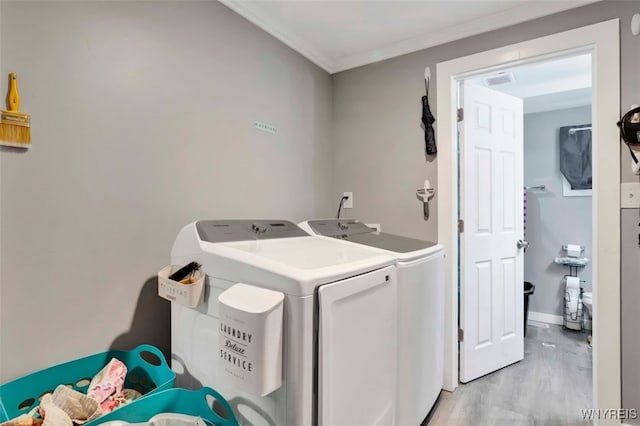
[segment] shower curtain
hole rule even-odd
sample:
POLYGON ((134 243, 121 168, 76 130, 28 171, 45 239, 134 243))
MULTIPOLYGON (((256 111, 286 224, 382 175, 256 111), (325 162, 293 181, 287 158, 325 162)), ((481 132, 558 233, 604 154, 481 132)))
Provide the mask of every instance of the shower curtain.
POLYGON ((574 130, 586 127, 591 127, 591 123, 575 126, 567 126, 559 128, 560 168, 561 172, 570 184, 573 190, 592 189, 592 173, 591 150, 592 134, 591 130, 574 130))

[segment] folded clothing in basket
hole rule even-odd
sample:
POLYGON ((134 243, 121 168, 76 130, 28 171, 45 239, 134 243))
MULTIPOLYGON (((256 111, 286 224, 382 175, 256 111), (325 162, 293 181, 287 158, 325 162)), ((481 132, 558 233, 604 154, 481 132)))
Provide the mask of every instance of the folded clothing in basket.
POLYGON ((142 423, 136 423, 134 424, 121 421, 113 421, 101 424, 101 426, 207 426, 207 425, 202 418, 180 414, 170 413, 163 413, 152 417, 149 421, 142 423))
POLYGON ((59 385, 52 394, 47 394, 42 397, 40 405, 32 410, 29 414, 25 414, 13 420, 2 424, 2 426, 34 426, 38 425, 47 426, 67 426, 80 425, 97 418, 101 416, 102 412, 97 401, 63 385, 59 385))
POLYGON ((127 369, 126 365, 114 357, 91 381, 86 395, 64 385, 57 386, 53 393, 42 396, 39 407, 34 408, 29 414, 24 414, 12 420, 1 424, 0 426, 65 426, 82 425, 111 411, 142 396, 138 391, 130 389, 123 389, 127 369))

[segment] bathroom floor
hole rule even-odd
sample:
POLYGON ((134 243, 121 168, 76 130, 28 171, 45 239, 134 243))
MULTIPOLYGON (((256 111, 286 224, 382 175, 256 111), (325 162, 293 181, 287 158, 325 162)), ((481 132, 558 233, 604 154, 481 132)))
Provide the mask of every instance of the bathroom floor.
POLYGON ((520 362, 466 384, 461 384, 454 393, 443 392, 438 405, 428 425, 432 426, 453 425, 457 426, 506 425, 535 425, 556 426, 587 425, 592 423, 584 420, 580 410, 592 407, 592 350, 586 342, 587 334, 565 330, 560 326, 550 324, 549 328, 528 327, 525 343, 525 359, 520 362))

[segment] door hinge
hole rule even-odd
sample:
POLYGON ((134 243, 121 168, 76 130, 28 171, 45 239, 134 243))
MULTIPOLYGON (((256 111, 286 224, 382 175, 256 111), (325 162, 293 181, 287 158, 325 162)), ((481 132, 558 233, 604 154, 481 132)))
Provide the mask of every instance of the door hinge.
POLYGON ((459 233, 463 233, 464 231, 464 222, 461 218, 459 221, 458 219, 458 231, 459 233))
POLYGON ((460 341, 464 341, 464 330, 460 329, 458 331, 458 340, 460 341))
POLYGON ((458 108, 457 111, 457 120, 458 122, 462 122, 464 118, 464 112, 463 108, 458 108))

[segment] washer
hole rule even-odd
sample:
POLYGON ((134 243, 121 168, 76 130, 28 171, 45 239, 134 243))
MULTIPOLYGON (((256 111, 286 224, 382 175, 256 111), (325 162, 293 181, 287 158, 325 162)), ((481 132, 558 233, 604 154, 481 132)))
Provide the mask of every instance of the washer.
POLYGON ((308 425, 335 426, 377 425, 386 426, 395 424, 397 297, 397 280, 393 257, 379 250, 335 240, 310 236, 293 223, 281 220, 205 220, 186 225, 178 234, 171 253, 172 264, 181 265, 194 261, 201 263, 207 278, 204 304, 192 309, 172 302, 172 367, 176 373, 178 386, 191 388, 210 385, 227 398, 241 424, 289 426, 308 425), (283 375, 281 388, 265 396, 252 395, 235 388, 227 378, 218 344, 220 326, 218 296, 235 283, 243 283, 284 293, 283 375))
POLYGON ((395 257, 398 277, 398 379, 396 423, 399 426, 417 426, 426 418, 437 399, 443 386, 444 339, 444 251, 440 244, 379 232, 367 226, 359 220, 346 219, 342 220, 331 219, 327 220, 309 220, 298 225, 311 234, 347 241, 359 246, 367 246, 382 250, 395 257))

